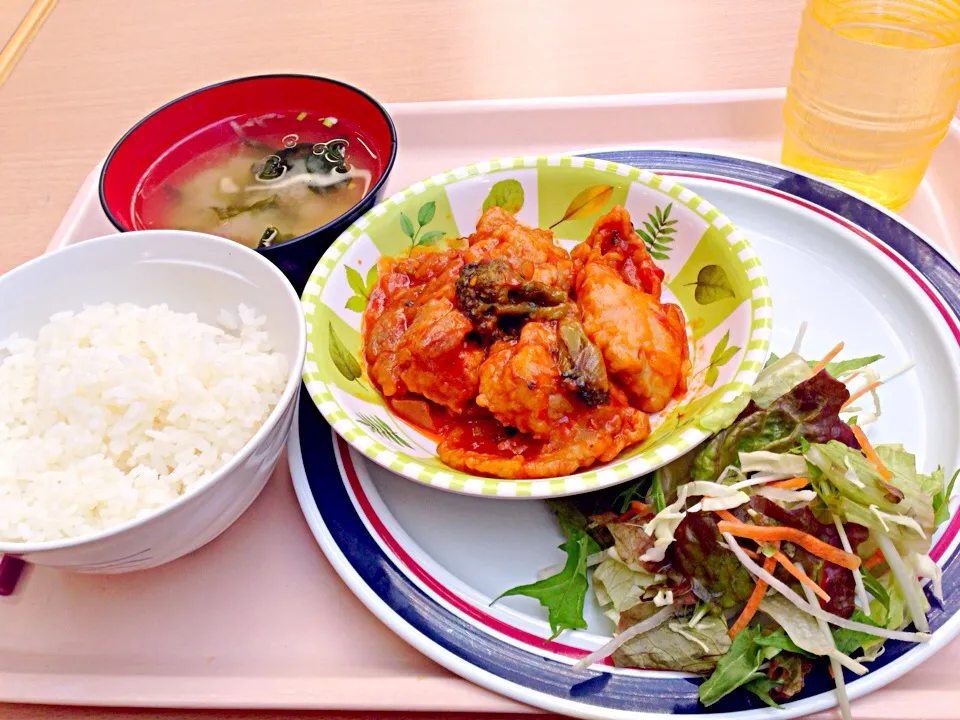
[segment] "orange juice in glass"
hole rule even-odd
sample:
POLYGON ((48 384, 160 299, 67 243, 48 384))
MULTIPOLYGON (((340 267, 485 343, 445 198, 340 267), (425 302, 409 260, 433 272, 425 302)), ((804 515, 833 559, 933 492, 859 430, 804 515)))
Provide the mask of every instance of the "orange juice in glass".
POLYGON ((806 0, 784 108, 785 128, 781 162, 841 184, 896 210, 909 201, 919 185, 934 150, 946 132, 960 97, 960 0, 806 0))

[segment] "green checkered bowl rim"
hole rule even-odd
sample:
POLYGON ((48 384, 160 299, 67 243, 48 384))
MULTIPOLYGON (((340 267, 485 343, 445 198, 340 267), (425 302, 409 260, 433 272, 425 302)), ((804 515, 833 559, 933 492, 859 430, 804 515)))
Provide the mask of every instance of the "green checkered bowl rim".
POLYGON ((604 160, 565 155, 507 157, 455 168, 419 181, 385 199, 350 226, 324 253, 306 284, 301 300, 307 326, 308 339, 303 380, 312 400, 329 424, 358 452, 383 467, 420 484, 464 494, 497 498, 542 498, 572 495, 625 483, 646 474, 689 451, 735 419, 766 360, 772 331, 772 302, 768 281, 759 260, 745 235, 710 202, 677 183, 643 169, 604 160), (322 295, 345 251, 370 229, 380 216, 429 190, 464 181, 469 178, 512 169, 538 169, 553 167, 580 167, 609 173, 620 183, 638 183, 663 194, 665 200, 683 205, 720 232, 729 243, 729 251, 749 275, 750 328, 745 350, 732 380, 711 391, 714 400, 697 411, 698 422, 633 456, 569 475, 549 478, 512 480, 475 475, 448 468, 438 469, 425 465, 419 458, 386 446, 362 425, 356 422, 338 401, 319 372, 318 356, 329 349, 319 347, 313 339, 313 323, 322 295))

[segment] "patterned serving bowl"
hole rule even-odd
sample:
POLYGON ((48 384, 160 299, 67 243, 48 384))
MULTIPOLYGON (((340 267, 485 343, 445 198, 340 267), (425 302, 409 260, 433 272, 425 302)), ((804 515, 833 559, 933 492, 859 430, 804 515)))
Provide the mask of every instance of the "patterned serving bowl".
POLYGON ((648 171, 601 160, 567 156, 529 157, 498 159, 452 170, 416 183, 374 207, 335 241, 314 269, 302 296, 308 334, 304 381, 313 400, 330 424, 359 452, 396 473, 419 483, 460 493, 501 498, 550 497, 574 494, 622 483, 645 474, 683 454, 732 421, 743 407, 743 395, 753 384, 766 359, 772 324, 771 297, 762 266, 745 236, 717 208, 688 189, 648 171), (376 282, 378 258, 409 253, 416 245, 440 243, 471 234, 484 208, 498 204, 526 225, 552 229, 558 242, 569 249, 586 238, 598 217, 618 204, 626 207, 653 257, 664 271, 663 300, 680 304, 686 318, 692 364, 687 393, 651 417, 650 437, 613 460, 566 476, 529 480, 514 480, 480 476, 454 470, 439 460, 435 441, 393 414, 366 374, 361 351, 362 316, 368 296, 376 282))

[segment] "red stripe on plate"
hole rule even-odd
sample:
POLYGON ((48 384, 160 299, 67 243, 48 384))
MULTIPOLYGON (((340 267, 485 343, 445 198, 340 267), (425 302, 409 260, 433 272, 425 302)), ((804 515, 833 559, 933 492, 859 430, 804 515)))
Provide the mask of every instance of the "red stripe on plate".
POLYGON ((337 440, 342 461, 351 487, 363 513, 367 520, 389 549, 396 555, 400 562, 433 592, 460 611, 485 626, 517 641, 542 650, 573 658, 580 658, 588 654, 588 650, 554 642, 519 629, 482 611, 456 594, 429 574, 415 561, 389 532, 376 513, 362 488, 354 467, 348 444, 338 435, 337 440))

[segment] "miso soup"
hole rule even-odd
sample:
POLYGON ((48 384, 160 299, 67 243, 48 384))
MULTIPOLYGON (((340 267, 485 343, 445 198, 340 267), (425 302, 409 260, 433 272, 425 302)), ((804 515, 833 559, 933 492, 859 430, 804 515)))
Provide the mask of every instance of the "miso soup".
POLYGON ((252 248, 272 246, 316 229, 348 211, 370 191, 380 165, 371 147, 356 130, 325 118, 313 118, 313 122, 277 115, 252 119, 243 124, 232 122, 222 144, 188 159, 163 177, 144 182, 134 208, 141 227, 194 230, 226 237, 252 248))

